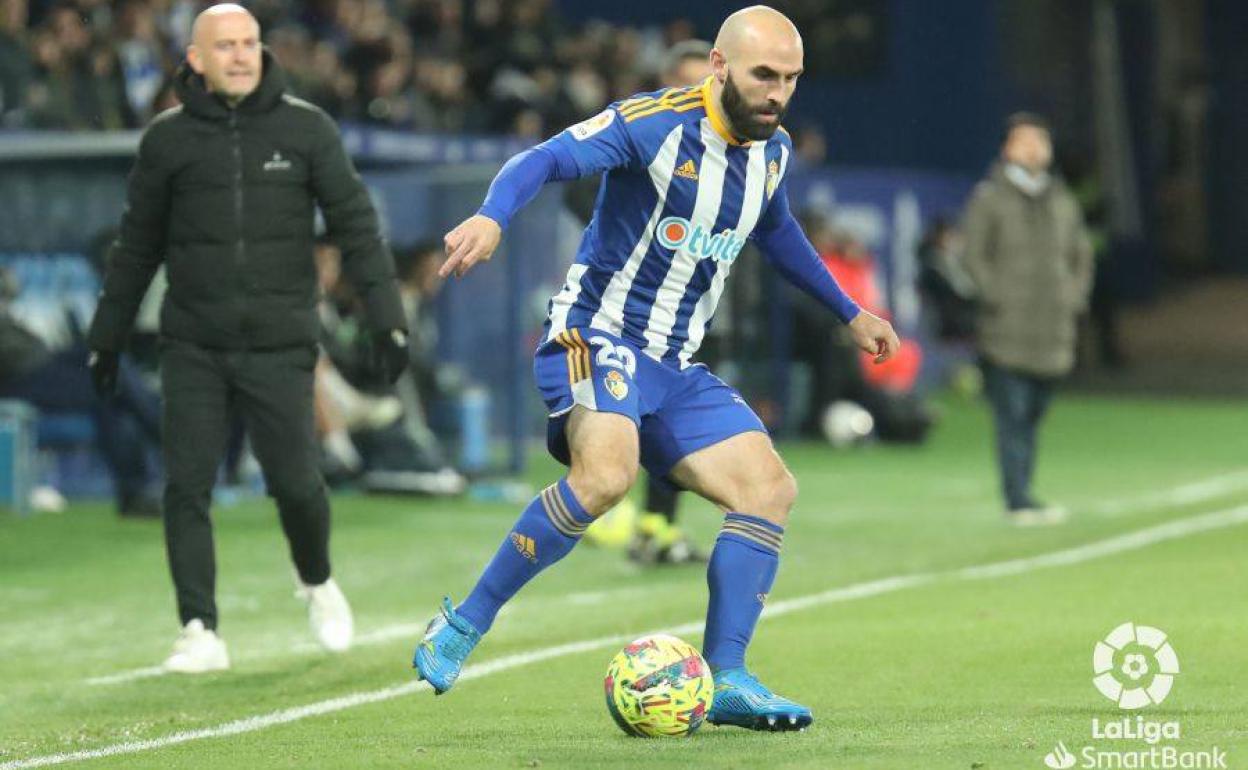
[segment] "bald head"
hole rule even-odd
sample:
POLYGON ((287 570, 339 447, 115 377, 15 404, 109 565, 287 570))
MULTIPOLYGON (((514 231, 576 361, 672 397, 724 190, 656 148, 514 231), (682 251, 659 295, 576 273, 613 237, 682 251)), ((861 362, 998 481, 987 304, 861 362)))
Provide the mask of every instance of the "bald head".
POLYGON ((237 4, 225 3, 209 7, 197 16, 192 27, 192 42, 187 51, 187 60, 193 70, 202 76, 209 91, 217 94, 234 107, 259 86, 262 73, 262 62, 259 24, 249 11, 237 4))
POLYGON ((783 14, 767 6, 758 5, 742 9, 728 16, 722 24, 715 40, 715 47, 727 56, 760 54, 766 51, 776 50, 776 54, 802 57, 802 40, 796 26, 783 14))
POLYGON ((258 24, 252 14, 246 9, 239 5, 232 3, 223 3, 211 6, 200 13, 194 20, 191 33, 192 43, 202 45, 203 41, 211 40, 216 31, 218 25, 224 20, 228 23, 229 17, 238 16, 256 25, 258 32, 258 24))
POLYGON ((764 140, 771 137, 778 127, 796 87, 797 79, 803 70, 803 49, 801 36, 794 24, 783 14, 769 7, 759 5, 737 11, 726 18, 719 31, 710 58, 714 76, 712 87, 732 131, 739 140, 764 140))

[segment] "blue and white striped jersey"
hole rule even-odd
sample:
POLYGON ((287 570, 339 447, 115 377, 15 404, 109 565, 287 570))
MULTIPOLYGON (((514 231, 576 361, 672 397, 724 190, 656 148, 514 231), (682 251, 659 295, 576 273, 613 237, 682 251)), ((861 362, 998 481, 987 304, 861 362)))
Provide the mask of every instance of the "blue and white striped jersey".
POLYGON ((574 160, 580 177, 606 170, 593 215, 561 291, 550 301, 546 340, 574 327, 601 329, 632 342, 650 358, 685 369, 702 342, 734 262, 752 231, 766 220, 772 199, 785 194, 783 181, 793 147, 787 134, 780 129, 767 141, 740 143, 733 139, 712 100, 709 79, 699 86, 662 90, 625 100, 551 138, 544 146, 574 160))

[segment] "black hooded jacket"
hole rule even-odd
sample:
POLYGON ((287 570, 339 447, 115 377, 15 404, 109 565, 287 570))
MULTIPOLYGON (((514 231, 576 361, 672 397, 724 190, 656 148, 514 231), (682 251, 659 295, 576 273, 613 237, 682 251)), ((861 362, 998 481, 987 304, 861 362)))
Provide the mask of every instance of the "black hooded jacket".
POLYGON ((344 272, 365 302, 370 327, 377 331, 406 328, 391 256, 380 235, 378 219, 362 181, 346 155, 335 122, 319 108, 284 93, 286 79, 267 50, 260 85, 234 109, 205 89, 204 81, 184 63, 177 74, 177 93, 183 105, 158 115, 144 132, 128 186, 128 198, 119 236, 111 250, 104 286, 87 341, 93 350, 116 351, 123 349, 144 293, 161 262, 166 262, 169 287, 161 312, 161 335, 207 347, 222 349, 265 349, 316 343, 318 285, 313 253, 315 206, 321 207, 329 235, 342 249, 344 272))

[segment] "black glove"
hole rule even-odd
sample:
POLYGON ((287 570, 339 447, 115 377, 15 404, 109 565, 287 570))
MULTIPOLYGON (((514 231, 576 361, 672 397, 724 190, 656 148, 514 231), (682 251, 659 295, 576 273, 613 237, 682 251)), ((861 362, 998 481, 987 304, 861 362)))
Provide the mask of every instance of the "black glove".
POLYGON ((110 351, 90 351, 87 364, 90 371, 94 388, 97 394, 102 397, 109 397, 116 393, 119 365, 119 353, 110 351))
POLYGON ((373 338, 372 355, 372 366, 373 374, 391 384, 395 383, 409 362, 408 334, 399 328, 387 331, 376 333, 373 338))

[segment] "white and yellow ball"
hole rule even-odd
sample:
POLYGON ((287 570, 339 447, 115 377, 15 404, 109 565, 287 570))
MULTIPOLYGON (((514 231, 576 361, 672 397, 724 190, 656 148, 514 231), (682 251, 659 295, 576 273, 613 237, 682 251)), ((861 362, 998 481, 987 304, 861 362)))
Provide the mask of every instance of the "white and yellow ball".
POLYGON ((686 736, 694 732, 703 722, 713 703, 714 685, 709 667, 693 646, 673 636, 660 634, 640 638, 629 644, 612 659, 604 681, 607 706, 617 725, 628 734, 639 737, 686 736))

